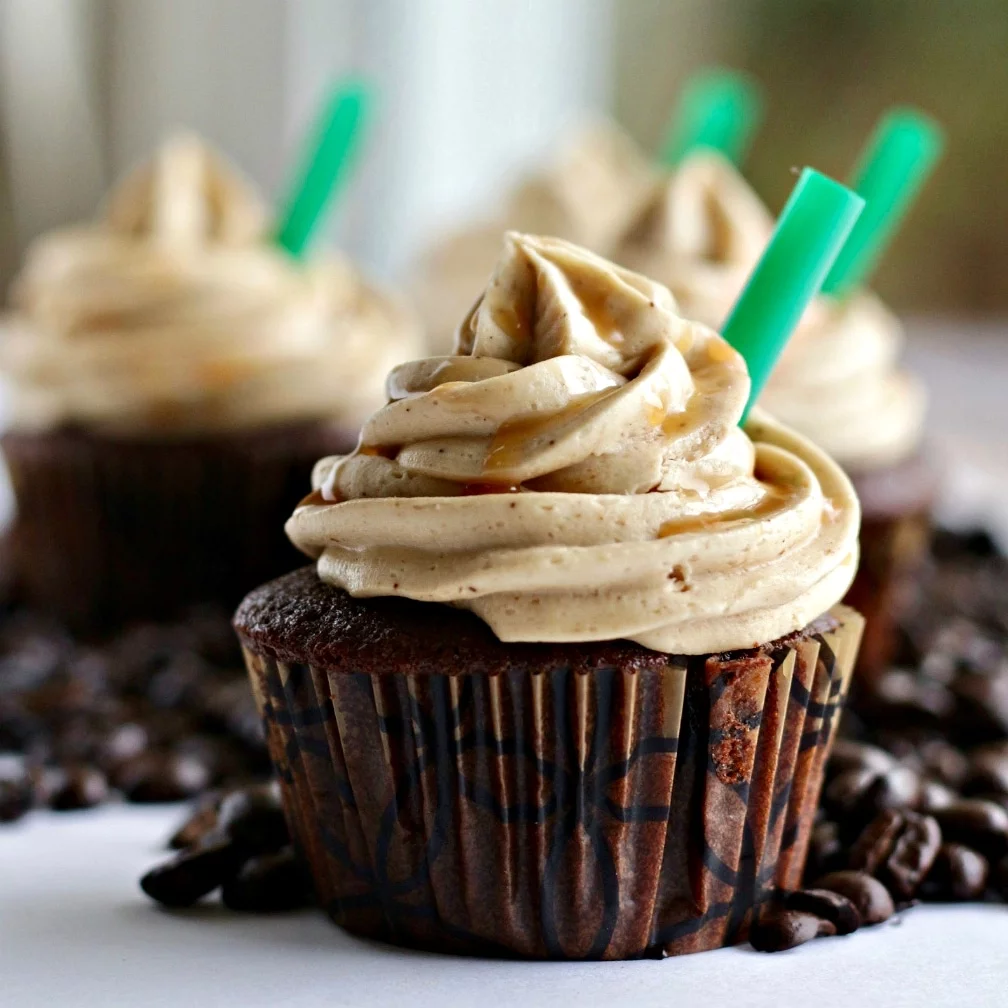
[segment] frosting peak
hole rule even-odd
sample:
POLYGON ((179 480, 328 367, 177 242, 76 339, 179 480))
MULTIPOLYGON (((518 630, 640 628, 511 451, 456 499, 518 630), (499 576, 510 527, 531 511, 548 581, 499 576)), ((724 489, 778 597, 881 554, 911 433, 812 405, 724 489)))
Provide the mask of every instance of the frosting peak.
POLYGON ((315 469, 313 491, 286 526, 293 542, 318 561, 319 576, 357 595, 395 595, 461 605, 480 615, 503 640, 569 641, 630 638, 659 651, 696 653, 754 646, 802 627, 840 600, 856 567, 858 507, 846 477, 819 451, 762 417, 737 428, 750 386, 744 362, 715 332, 680 318, 668 290, 564 241, 510 233, 486 292, 457 330, 456 355, 402 364, 388 378, 389 403, 364 424, 359 447, 351 456, 322 460, 315 469))
POLYGON ((10 380, 15 424, 24 427, 50 427, 66 422, 131 434, 194 433, 329 417, 355 424, 381 400, 383 376, 390 365, 411 355, 419 343, 412 320, 399 307, 363 282, 344 259, 328 258, 304 266, 268 241, 268 212, 250 186, 225 161, 192 136, 168 141, 151 162, 133 171, 110 195, 102 217, 93 224, 46 234, 33 245, 10 294, 15 312, 4 322, 0 366, 10 380))

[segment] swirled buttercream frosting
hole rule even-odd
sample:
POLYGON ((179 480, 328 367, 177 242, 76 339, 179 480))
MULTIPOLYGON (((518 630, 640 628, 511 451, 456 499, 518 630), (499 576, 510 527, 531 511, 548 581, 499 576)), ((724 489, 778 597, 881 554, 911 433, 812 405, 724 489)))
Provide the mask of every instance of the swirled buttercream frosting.
POLYGON ((659 175, 636 144, 612 122, 598 122, 577 132, 544 167, 520 180, 507 196, 496 218, 474 224, 441 240, 418 262, 414 286, 415 298, 429 335, 431 346, 439 352, 448 352, 456 324, 483 290, 496 261, 503 233, 509 229, 552 235, 577 243, 603 255, 611 254, 632 220, 638 216, 654 190, 659 175))
POLYGON ((327 417, 357 423, 383 401, 383 379, 390 366, 417 353, 415 324, 399 306, 363 282, 345 260, 327 257, 306 265, 296 262, 268 240, 268 215, 254 191, 232 168, 195 138, 185 136, 166 143, 152 162, 133 171, 111 195, 99 221, 46 235, 32 246, 11 294, 13 311, 3 325, 0 366, 11 388, 14 423, 21 427, 49 427, 70 423, 134 434, 197 433, 327 417))
MULTIPOLYGON (((923 426, 925 400, 921 383, 896 368, 902 337, 899 323, 874 296, 862 292, 841 303, 820 297, 812 304, 782 356, 760 403, 777 417, 817 443, 846 468, 857 470, 876 468, 903 460, 917 450, 923 426)), ((686 317, 720 328, 772 233, 772 218, 763 204, 729 162, 713 152, 701 152, 691 156, 670 176, 628 235, 619 254, 620 261, 668 285, 686 317)))
POLYGON ((357 596, 395 595, 462 606, 475 612, 505 641, 577 641, 631 639, 660 652, 695 654, 750 647, 802 628, 842 598, 856 568, 859 509, 848 479, 821 451, 762 414, 738 427, 750 387, 745 362, 714 331, 680 317, 668 289, 562 240, 509 233, 488 288, 457 331, 455 356, 428 358, 396 367, 388 378, 389 403, 366 421, 355 453, 318 462, 311 492, 287 522, 289 538, 316 561, 319 577, 357 596))

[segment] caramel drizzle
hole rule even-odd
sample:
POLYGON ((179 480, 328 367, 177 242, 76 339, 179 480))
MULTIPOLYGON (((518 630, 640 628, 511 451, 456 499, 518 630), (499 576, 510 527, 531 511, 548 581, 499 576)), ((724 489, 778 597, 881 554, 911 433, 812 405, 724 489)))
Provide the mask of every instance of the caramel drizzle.
POLYGON ((714 528, 731 522, 743 520, 756 520, 767 517, 778 511, 791 500, 792 495, 775 487, 768 487, 762 499, 755 506, 710 514, 668 520, 659 527, 658 538, 665 538, 679 534, 708 531, 714 528))

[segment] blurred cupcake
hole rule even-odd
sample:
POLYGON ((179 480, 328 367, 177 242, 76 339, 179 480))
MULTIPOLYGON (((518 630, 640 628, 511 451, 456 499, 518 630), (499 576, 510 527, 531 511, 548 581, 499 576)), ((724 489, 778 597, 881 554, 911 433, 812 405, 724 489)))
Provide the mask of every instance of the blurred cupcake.
POLYGON ((604 255, 609 254, 648 198, 658 175, 644 153, 612 122, 598 122, 574 135, 544 168, 520 182, 506 198, 499 216, 470 226, 441 240, 418 262, 414 286, 415 298, 435 353, 449 353, 458 320, 464 316, 484 288, 496 261, 504 232, 510 228, 561 237, 604 255))
MULTIPOLYGON (((779 419, 811 439, 842 465, 853 481, 863 508, 861 567, 848 601, 866 616, 867 626, 860 654, 860 669, 873 675, 891 658, 897 643, 896 623, 909 582, 924 559, 931 507, 938 487, 934 465, 921 452, 926 397, 919 381, 897 368, 904 335, 898 321, 873 294, 863 290, 841 301, 821 297, 811 305, 785 350, 759 403, 779 419)), ((619 260, 668 284, 685 316, 719 328, 771 234, 773 218, 729 161, 710 151, 688 156, 630 232, 620 249, 619 260)))
POLYGON ((566 242, 511 233, 486 291, 459 329, 456 355, 403 364, 389 375, 390 402, 367 421, 354 454, 320 461, 308 496, 287 524, 289 536, 318 563, 249 594, 235 616, 293 831, 311 866, 320 899, 336 921, 354 933, 433 950, 549 958, 623 958, 703 950, 743 940, 754 913, 775 889, 799 882, 826 759, 863 622, 840 602, 857 565, 858 504, 846 476, 818 449, 762 415, 738 428, 750 388, 745 363, 714 331, 679 318, 668 290, 566 242))
POLYGON ((183 137, 167 143, 154 159, 121 182, 96 223, 46 235, 33 245, 11 292, 12 309, 0 342, 0 364, 9 388, 12 425, 2 440, 18 504, 13 540, 26 599, 86 628, 167 611, 196 600, 234 600, 264 576, 291 568, 293 556, 275 529, 319 451, 352 448, 360 420, 381 400, 384 372, 417 350, 413 323, 400 308, 363 282, 346 262, 330 257, 303 267, 267 241, 268 213, 248 184, 195 138, 183 137))

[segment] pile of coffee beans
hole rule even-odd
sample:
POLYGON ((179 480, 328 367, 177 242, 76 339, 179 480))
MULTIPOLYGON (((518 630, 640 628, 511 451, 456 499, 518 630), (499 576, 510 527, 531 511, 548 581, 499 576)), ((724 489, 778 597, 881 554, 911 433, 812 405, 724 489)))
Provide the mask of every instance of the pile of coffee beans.
POLYGON ((139 884, 147 895, 168 908, 186 908, 219 888, 223 904, 234 911, 265 913, 294 910, 311 904, 311 883, 303 862, 295 854, 281 808, 278 789, 274 783, 234 790, 226 794, 212 793, 203 796, 188 819, 172 837, 169 844, 181 853, 146 873, 139 884))
POLYGON ((753 945, 764 950, 788 949, 820 935, 845 933, 830 906, 808 896, 825 890, 852 897, 836 883, 870 879, 896 909, 921 901, 1008 901, 1008 563, 986 533, 937 533, 927 570, 910 588, 897 662, 874 682, 860 681, 853 691, 829 765, 805 874, 810 889, 783 895, 763 915, 753 931, 753 945))
POLYGON ((0 609, 0 822, 16 820, 34 806, 62 810, 90 807, 117 796, 132 802, 164 802, 191 798, 211 787, 231 786, 267 777, 269 762, 238 645, 225 611, 199 610, 180 622, 138 624, 101 641, 81 641, 51 620, 22 608, 0 609))

